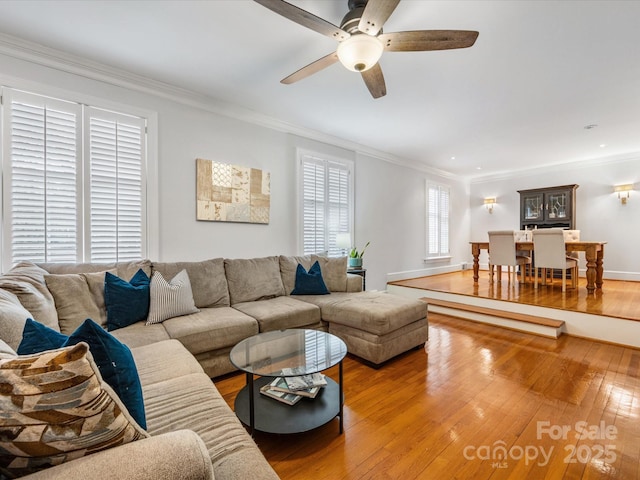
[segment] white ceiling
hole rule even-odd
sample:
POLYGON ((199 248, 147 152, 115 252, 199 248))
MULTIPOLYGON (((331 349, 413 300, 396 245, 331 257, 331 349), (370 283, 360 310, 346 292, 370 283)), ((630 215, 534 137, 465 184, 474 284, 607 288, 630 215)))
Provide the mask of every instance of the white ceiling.
MULTIPOLYGON (((0 0, 0 32, 241 106, 285 122, 360 144, 399 158, 462 176, 475 177, 537 166, 607 157, 615 158, 640 152, 640 1, 448 1, 402 0, 384 28, 385 32, 430 29, 479 30, 479 36, 473 48, 432 52, 385 52, 380 62, 386 78, 387 96, 374 101, 359 76, 337 64, 293 85, 280 85, 280 79, 336 49, 335 41, 294 23, 249 0, 175 1, 58 1, 0 0)), ((347 0, 289 0, 296 5, 338 25, 347 9, 347 0)))

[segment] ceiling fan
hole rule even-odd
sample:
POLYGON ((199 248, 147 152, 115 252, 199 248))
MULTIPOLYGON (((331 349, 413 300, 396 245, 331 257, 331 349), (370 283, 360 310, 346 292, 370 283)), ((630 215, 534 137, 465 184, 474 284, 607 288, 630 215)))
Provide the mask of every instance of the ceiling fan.
POLYGON ((344 17, 339 27, 313 14, 283 0, 253 0, 269 9, 290 20, 317 32, 337 40, 339 44, 336 51, 315 61, 283 79, 281 83, 290 84, 303 79, 339 61, 351 71, 360 72, 367 87, 373 97, 378 99, 386 94, 386 87, 382 70, 378 62, 384 51, 426 51, 465 48, 472 46, 478 35, 478 31, 452 30, 430 30, 383 33, 382 28, 401 0, 348 0, 349 11, 344 17))

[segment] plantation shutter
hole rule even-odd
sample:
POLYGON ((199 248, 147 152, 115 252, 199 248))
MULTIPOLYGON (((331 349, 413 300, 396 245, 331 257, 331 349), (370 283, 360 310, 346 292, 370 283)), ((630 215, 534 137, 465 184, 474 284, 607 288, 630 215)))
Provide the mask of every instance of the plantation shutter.
POLYGON ((328 241, 327 243, 329 256, 339 256, 343 253, 336 245, 336 237, 338 233, 349 232, 349 214, 350 210, 349 199, 349 171, 345 165, 328 162, 327 166, 328 174, 328 207, 329 211, 328 218, 328 241))
POLYGON ((143 235, 144 213, 144 168, 145 148, 144 133, 145 125, 143 119, 118 114, 88 107, 86 115, 88 125, 89 189, 89 223, 90 233, 87 246, 91 262, 108 262, 133 260, 142 258, 144 241, 143 235))
POLYGON ((82 234, 80 226, 81 205, 78 193, 79 183, 81 141, 79 123, 81 112, 80 105, 8 90, 5 94, 5 115, 4 119, 6 136, 5 157, 9 159, 8 166, 4 170, 5 210, 5 245, 8 251, 6 257, 10 265, 25 260, 37 262, 75 262, 80 259, 78 245, 82 234))
POLYGON ((439 241, 439 251, 440 255, 445 255, 449 253, 449 189, 440 186, 439 193, 439 232, 440 236, 439 241))
POLYGON ((449 189, 443 186, 432 184, 427 184, 427 257, 434 257, 446 255, 449 253, 449 189))
POLYGON ((302 163, 303 207, 303 254, 308 254, 326 251, 325 232, 325 195, 326 173, 323 163, 309 158, 305 158, 302 163))
POLYGON ((335 246, 337 233, 345 233, 351 231, 352 205, 352 187, 351 170, 348 164, 318 158, 308 155, 303 155, 301 161, 302 183, 302 241, 304 254, 325 253, 331 256, 340 256, 343 252, 335 246))

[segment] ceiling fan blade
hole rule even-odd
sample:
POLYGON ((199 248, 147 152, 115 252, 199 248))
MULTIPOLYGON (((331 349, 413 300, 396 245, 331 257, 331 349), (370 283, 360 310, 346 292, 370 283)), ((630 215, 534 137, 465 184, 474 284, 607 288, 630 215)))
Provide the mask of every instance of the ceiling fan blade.
POLYGON ((359 23, 358 28, 360 31, 368 34, 374 36, 378 34, 387 20, 391 15, 401 0, 369 0, 366 5, 359 23))
POLYGON ((286 84, 290 84, 294 83, 320 71, 321 70, 330 66, 337 62, 338 60, 337 54, 334 52, 302 68, 285 78, 281 80, 281 83, 286 84))
POLYGON ((385 51, 425 51, 454 49, 471 47, 475 42, 478 36, 479 32, 475 31, 453 30, 426 30, 424 31, 413 31, 397 32, 379 35, 378 37, 384 46, 385 51))
POLYGON ((349 33, 343 30, 327 21, 285 1, 281 0, 253 0, 256 2, 284 17, 303 26, 322 34, 335 39, 340 42, 350 37, 349 33))
POLYGON ((377 64, 368 70, 361 72, 362 77, 366 85, 374 99, 382 97, 386 95, 386 87, 382 70, 379 63, 375 63, 377 64))

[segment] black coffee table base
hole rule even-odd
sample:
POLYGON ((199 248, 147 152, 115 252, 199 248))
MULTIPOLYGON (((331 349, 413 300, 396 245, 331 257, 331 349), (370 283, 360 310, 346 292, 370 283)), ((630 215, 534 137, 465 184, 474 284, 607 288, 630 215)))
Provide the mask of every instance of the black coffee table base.
POLYGON ((235 401, 235 412, 241 422, 253 430, 269 433, 282 434, 302 433, 319 427, 328 423, 335 418, 339 417, 341 435, 343 431, 342 405, 344 400, 341 390, 340 385, 330 378, 326 376, 327 384, 318 394, 315 398, 303 398, 297 403, 291 406, 265 396, 260 393, 260 387, 272 381, 273 377, 260 377, 253 379, 247 378, 247 384, 238 394, 235 401), (249 390, 253 387, 253 407, 254 417, 252 422, 249 390), (340 397, 342 401, 338 401, 340 397))

